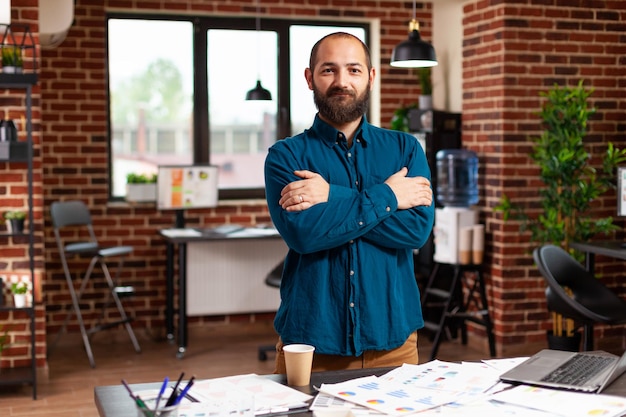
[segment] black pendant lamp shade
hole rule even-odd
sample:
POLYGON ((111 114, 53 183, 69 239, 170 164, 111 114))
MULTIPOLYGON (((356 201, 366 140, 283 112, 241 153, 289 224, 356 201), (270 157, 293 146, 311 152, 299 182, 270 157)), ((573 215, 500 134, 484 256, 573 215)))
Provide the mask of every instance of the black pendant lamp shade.
POLYGON ((419 31, 419 24, 414 18, 409 25, 409 37, 407 41, 402 42, 395 47, 392 53, 390 65, 394 67, 407 68, 432 67, 437 65, 437 61, 435 51, 431 44, 422 40, 419 31))
POLYGON ((260 80, 257 80, 256 86, 252 89, 247 92, 246 96, 246 100, 272 100, 272 97, 270 91, 262 87, 260 80))

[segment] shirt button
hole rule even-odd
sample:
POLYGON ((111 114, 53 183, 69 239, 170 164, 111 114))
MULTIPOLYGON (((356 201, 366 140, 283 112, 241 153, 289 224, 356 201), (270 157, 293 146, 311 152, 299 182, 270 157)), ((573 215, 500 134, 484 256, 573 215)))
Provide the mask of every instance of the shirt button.
POLYGON ((386 207, 386 211, 389 212, 391 211, 390 207, 386 207))
POLYGON ((349 243, 352 244, 354 243, 354 240, 350 240, 349 243))
POLYGON ((352 269, 350 272, 350 276, 353 276, 354 275, 354 271, 352 269))
POLYGON ((355 180, 355 185, 358 185, 359 184, 358 179, 356 182, 355 180))
POLYGON ((360 220, 358 224, 360 225, 358 226, 363 226, 363 222, 361 221, 360 220))
POLYGON ((353 155, 349 152, 348 152, 347 157, 349 157, 349 158, 353 155))
POLYGON ((354 308, 354 304, 352 301, 350 304, 351 309, 352 308, 354 308))

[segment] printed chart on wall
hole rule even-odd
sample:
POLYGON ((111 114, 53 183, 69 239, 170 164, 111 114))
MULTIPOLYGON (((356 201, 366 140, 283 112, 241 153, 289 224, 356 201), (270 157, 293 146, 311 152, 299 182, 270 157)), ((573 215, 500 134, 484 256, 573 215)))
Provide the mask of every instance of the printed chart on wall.
POLYGON ((167 209, 206 208, 215 207, 217 204, 218 188, 218 168, 215 166, 203 165, 196 165, 192 166, 159 166, 158 175, 158 209, 167 209))

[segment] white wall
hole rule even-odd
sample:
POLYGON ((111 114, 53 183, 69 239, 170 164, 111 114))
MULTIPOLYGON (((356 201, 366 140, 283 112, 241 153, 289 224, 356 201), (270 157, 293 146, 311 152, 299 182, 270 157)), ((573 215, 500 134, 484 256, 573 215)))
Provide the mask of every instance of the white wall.
POLYGON ((433 0, 433 37, 432 42, 436 52, 439 66, 434 67, 432 72, 433 88, 433 108, 453 112, 462 112, 462 54, 463 26, 462 22, 463 14, 463 5, 468 0, 433 0))

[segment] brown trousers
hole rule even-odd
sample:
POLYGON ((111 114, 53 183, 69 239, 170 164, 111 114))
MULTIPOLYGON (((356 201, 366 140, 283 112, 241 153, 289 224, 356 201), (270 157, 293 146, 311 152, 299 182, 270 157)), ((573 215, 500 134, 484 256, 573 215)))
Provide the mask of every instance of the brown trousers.
MULTIPOLYGON (((351 356, 327 355, 314 353, 312 372, 318 372, 330 370, 340 370, 399 366, 405 363, 412 364, 418 364, 417 332, 413 332, 403 345, 395 349, 387 351, 365 351, 362 355, 357 357, 351 356)), ((276 347, 276 361, 274 374, 286 374, 284 353, 282 348, 284 344, 279 337, 276 347)))

